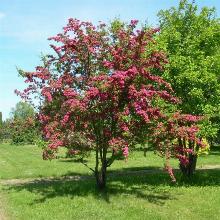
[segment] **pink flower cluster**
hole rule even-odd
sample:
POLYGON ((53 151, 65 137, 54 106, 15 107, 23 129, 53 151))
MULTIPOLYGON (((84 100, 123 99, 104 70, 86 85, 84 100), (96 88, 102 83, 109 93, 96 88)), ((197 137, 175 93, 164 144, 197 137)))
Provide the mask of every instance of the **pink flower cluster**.
POLYGON ((41 92, 44 97, 47 97, 45 98, 49 101, 47 102, 52 102, 52 95, 49 88, 48 87, 44 87, 42 90, 42 92, 41 92))
POLYGON ((61 122, 61 123, 64 127, 68 122, 70 117, 70 112, 67 112, 64 116, 61 122))
POLYGON ((64 96, 68 97, 66 98, 76 97, 77 93, 73 90, 70 88, 68 88, 63 91, 64 96))
POLYGON ((123 149, 123 156, 127 159, 129 155, 129 150, 128 146, 125 146, 123 149))

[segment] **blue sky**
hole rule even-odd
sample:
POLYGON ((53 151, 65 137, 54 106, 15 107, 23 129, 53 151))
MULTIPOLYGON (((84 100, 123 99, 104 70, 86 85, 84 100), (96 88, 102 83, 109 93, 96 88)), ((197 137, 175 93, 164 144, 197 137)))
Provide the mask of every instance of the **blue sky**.
MULTIPOLYGON (((66 23, 67 19, 71 17, 94 22, 102 21, 107 22, 117 17, 125 21, 133 19, 137 19, 144 23, 146 21, 150 24, 157 26, 157 20, 156 14, 161 9, 167 9, 173 6, 177 6, 179 1, 177 0, 90 0, 6 0, 0 0, 0 109, 3 113, 3 119, 8 118, 11 108, 21 99, 14 94, 14 89, 21 89, 25 87, 22 79, 18 77, 16 66, 25 70, 30 71, 34 70, 34 67, 40 64, 39 58, 41 53, 47 54, 50 50, 48 43, 47 38, 54 35, 59 32, 66 23)), ((220 10, 220 0, 197 0, 196 2, 200 7, 205 6, 216 6, 218 14, 220 10)))

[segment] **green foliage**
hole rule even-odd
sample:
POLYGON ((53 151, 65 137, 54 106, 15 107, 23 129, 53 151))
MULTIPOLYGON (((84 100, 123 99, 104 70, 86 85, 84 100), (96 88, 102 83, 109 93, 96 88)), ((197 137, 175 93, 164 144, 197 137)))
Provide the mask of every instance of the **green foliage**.
POLYGON ((2 112, 0 112, 0 142, 2 142, 3 138, 3 123, 2 116, 2 112))
POLYGON ((181 0, 178 8, 171 7, 171 9, 160 11, 158 15, 161 29, 161 33, 158 37, 158 41, 161 49, 162 49, 168 54, 169 63, 165 72, 163 75, 171 84, 178 97, 182 98, 182 102, 179 106, 183 113, 187 113, 201 115, 205 115, 206 120, 203 125, 203 135, 213 138, 217 133, 220 124, 218 123, 220 112, 220 80, 219 76, 220 68, 220 20, 216 17, 214 8, 203 7, 200 12, 195 4, 196 3, 190 3, 186 0, 181 0))
POLYGON ((11 114, 11 118, 2 123, 4 124, 3 128, 3 138, 6 139, 10 139, 13 144, 31 144, 35 143, 36 140, 40 138, 39 125, 36 118, 35 117, 35 113, 33 107, 29 104, 25 102, 21 102, 17 103, 15 108, 12 109, 11 114))
POLYGON ((2 122, 2 126, 1 131, 2 141, 6 141, 7 142, 11 137, 10 127, 11 119, 6 119, 6 120, 2 122))
POLYGON ((13 144, 31 144, 35 143, 35 140, 39 138, 39 135, 38 126, 34 119, 30 118, 29 118, 25 120, 21 120, 13 119, 12 123, 10 125, 11 136, 11 140, 13 144))
POLYGON ((109 30, 110 28, 110 30, 113 34, 117 33, 122 27, 123 29, 125 25, 119 18, 115 18, 111 23, 110 26, 109 30))
POLYGON ((2 127, 3 123, 2 116, 2 112, 0 112, 0 127, 2 127))
POLYGON ((15 107, 16 108, 12 108, 11 113, 12 118, 16 119, 17 120, 24 120, 28 118, 32 118, 36 115, 35 114, 34 110, 32 106, 26 102, 18 102, 15 107))

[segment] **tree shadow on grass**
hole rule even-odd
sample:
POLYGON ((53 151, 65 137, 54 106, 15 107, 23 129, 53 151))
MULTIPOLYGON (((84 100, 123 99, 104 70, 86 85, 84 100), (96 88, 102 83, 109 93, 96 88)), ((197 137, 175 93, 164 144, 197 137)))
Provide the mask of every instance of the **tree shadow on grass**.
MULTIPOLYGON (((82 161, 82 159, 80 158, 59 158, 58 162, 62 162, 67 163, 65 162, 76 163, 81 163, 82 161)), ((83 160, 84 163, 88 163, 88 160, 84 159, 83 160)))
POLYGON ((176 184, 172 184, 168 175, 168 174, 160 172, 156 173, 150 172, 143 172, 131 174, 131 172, 125 172, 122 176, 121 173, 116 170, 110 172, 108 176, 108 185, 105 191, 98 191, 95 184, 95 180, 93 176, 80 176, 80 173, 73 173, 79 177, 78 179, 71 178, 67 178, 43 180, 35 180, 31 182, 9 185, 4 187, 5 191, 19 192, 24 190, 37 195, 38 198, 28 205, 33 205, 37 203, 43 203, 47 200, 59 197, 69 197, 73 199, 77 196, 80 197, 84 197, 92 195, 95 199, 99 200, 101 199, 109 204, 113 198, 119 194, 133 197, 140 198, 154 204, 163 205, 168 200, 175 200, 178 195, 171 192, 173 187, 180 187, 184 186, 188 187, 193 186, 220 186, 220 170, 199 170, 192 179, 181 179, 180 173, 178 171, 176 174, 178 181, 176 184))
POLYGON ((158 190, 152 187, 149 187, 138 184, 135 182, 135 178, 132 182, 136 185, 131 185, 127 183, 126 186, 122 184, 125 179, 121 182, 118 178, 115 182, 113 178, 109 179, 108 186, 105 191, 100 191, 96 189, 95 181, 94 178, 83 180, 74 180, 52 181, 34 181, 30 183, 25 183, 7 186, 5 189, 7 191, 17 191, 17 192, 25 190, 37 195, 38 198, 33 201, 28 205, 33 205, 36 203, 43 203, 47 200, 52 199, 56 197, 69 197, 73 199, 75 197, 86 197, 92 195, 95 199, 100 200, 100 199, 106 202, 106 203, 110 203, 111 197, 115 196, 119 194, 130 195, 130 196, 140 198, 149 202, 161 205, 168 199, 173 199, 169 193, 170 192, 158 190))
POLYGON ((212 146, 210 150, 209 155, 213 155, 220 156, 220 146, 212 146))

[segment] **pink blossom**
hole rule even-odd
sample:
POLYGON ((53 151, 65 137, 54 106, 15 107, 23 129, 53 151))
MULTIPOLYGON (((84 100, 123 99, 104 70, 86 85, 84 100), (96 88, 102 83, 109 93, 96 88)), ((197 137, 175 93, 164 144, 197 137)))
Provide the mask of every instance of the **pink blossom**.
POLYGON ((96 97, 99 93, 99 92, 98 88, 94 87, 92 87, 87 91, 87 95, 89 99, 92 99, 96 97))
POLYGON ((133 27, 137 25, 138 21, 139 20, 131 20, 130 23, 131 26, 133 27))
POLYGON ((70 112, 67 112, 64 116, 61 122, 62 125, 65 125, 69 120, 70 116, 70 112))
POLYGON ((123 156, 127 159, 129 155, 129 149, 126 145, 123 149, 123 156))
POLYGON ((176 182, 176 179, 174 175, 172 167, 168 165, 166 165, 165 168, 169 174, 171 178, 172 182, 176 182))
POLYGON ((63 91, 64 96, 68 97, 66 98, 73 97, 74 97, 78 94, 70 88, 68 88, 63 91))
MULTIPOLYGON (((56 53, 49 55, 44 67, 37 67, 35 72, 27 72, 23 74, 27 87, 23 92, 15 91, 20 97, 31 100, 35 97, 40 97, 41 106, 39 116, 44 135, 49 143, 49 147, 45 152, 44 158, 53 158, 56 151, 60 146, 73 146, 73 138, 78 148, 81 147, 79 153, 89 151, 97 146, 101 151, 108 146, 107 152, 122 152, 123 156, 127 159, 129 155, 129 146, 139 140, 144 142, 150 139, 157 152, 168 160, 172 157, 179 159, 181 164, 187 165, 190 156, 198 153, 188 148, 185 143, 194 143, 199 149, 204 145, 198 137, 199 128, 196 124, 201 117, 190 115, 184 115, 179 112, 173 113, 173 106, 166 109, 157 102, 158 98, 169 105, 176 105, 180 101, 175 97, 171 85, 155 73, 158 69, 163 72, 163 67, 167 60, 165 54, 161 51, 153 51, 149 47, 154 40, 154 34, 159 30, 142 28, 136 31, 138 20, 132 20, 130 24, 120 27, 113 33, 111 29, 102 25, 95 27, 90 23, 71 18, 63 29, 63 32, 49 39, 55 41, 52 47, 56 53)), ((172 168, 167 164, 166 168, 174 182, 175 179, 172 168)), ((77 150, 71 149, 69 153, 76 154, 77 150)))
POLYGON ((54 141, 48 145, 49 148, 54 149, 59 148, 57 147, 63 146, 63 141, 59 140, 55 140, 57 141, 54 141))

